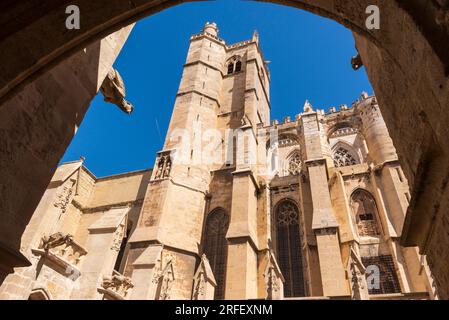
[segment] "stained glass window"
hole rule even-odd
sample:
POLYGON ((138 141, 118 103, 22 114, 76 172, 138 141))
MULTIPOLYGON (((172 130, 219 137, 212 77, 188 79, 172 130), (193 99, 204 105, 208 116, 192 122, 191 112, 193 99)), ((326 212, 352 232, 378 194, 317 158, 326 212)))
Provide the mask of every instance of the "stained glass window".
POLYGON ((219 300, 224 299, 225 279, 226 270, 227 248, 226 234, 229 226, 229 217, 225 210, 221 209, 216 209, 210 213, 206 221, 204 244, 204 251, 210 263, 211 268, 217 283, 217 286, 215 290, 215 299, 219 300))
POLYGON ((305 296, 305 292, 303 270, 302 259, 301 242, 299 230, 299 213, 297 205, 293 201, 287 200, 282 200, 282 202, 278 205, 276 210, 277 246, 277 256, 280 268, 285 278, 284 289, 284 297, 300 297, 305 296))

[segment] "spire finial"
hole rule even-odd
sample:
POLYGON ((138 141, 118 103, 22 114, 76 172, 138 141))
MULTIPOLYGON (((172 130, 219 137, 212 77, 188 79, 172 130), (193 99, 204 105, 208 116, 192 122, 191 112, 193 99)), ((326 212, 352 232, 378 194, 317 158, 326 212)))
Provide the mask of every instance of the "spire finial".
POLYGON ((311 104, 308 99, 305 101, 304 108, 304 113, 309 113, 313 112, 313 108, 311 104))
POLYGON ((254 30, 252 37, 252 41, 257 43, 258 45, 259 41, 259 34, 257 30, 254 30))

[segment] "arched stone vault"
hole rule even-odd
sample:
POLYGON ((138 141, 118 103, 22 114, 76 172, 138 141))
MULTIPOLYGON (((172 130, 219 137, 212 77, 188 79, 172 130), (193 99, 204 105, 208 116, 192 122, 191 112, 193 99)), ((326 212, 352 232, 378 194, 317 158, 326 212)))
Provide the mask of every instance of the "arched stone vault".
MULTIPOLYGON (((447 159, 449 152, 449 114, 446 109, 449 104, 448 82, 449 60, 449 4, 447 0, 424 1, 416 0, 270 0, 270 2, 296 7, 335 20, 353 31, 357 46, 374 89, 412 191, 412 200, 404 228, 403 241, 406 245, 418 244, 423 252, 427 252, 435 275, 439 268, 431 252, 439 252, 437 243, 449 239, 432 236, 440 231, 432 223, 448 218, 443 216, 449 207, 449 166, 447 159), (367 30, 365 26, 367 5, 376 5, 381 9, 381 30, 367 30)), ((10 182, 12 186, 0 188, 0 210, 9 222, 17 225, 16 236, 8 240, 8 246, 1 247, 5 239, 0 239, 0 250, 16 253, 19 260, 20 236, 67 146, 73 137, 76 127, 80 123, 95 92, 91 90, 79 99, 79 107, 65 109, 46 101, 38 106, 19 108, 11 102, 27 85, 35 84, 39 94, 44 95, 50 84, 46 78, 54 68, 65 64, 84 48, 95 45, 102 38, 137 20, 186 1, 180 0, 95 0, 55 0, 43 2, 39 0, 3 0, 0 5, 0 74, 0 164, 0 179, 10 182), (81 11, 81 29, 68 31, 65 27, 65 7, 70 4, 78 5, 81 11), (11 203, 19 196, 28 201, 28 206, 11 203), (24 168, 28 169, 27 180, 20 177, 24 168), (31 123, 32 119, 39 119, 39 123, 31 123), (46 139, 53 141, 44 147, 46 139)), ((62 88, 61 95, 65 94, 70 88, 62 88)), ((81 70, 75 77, 84 78, 81 70)))

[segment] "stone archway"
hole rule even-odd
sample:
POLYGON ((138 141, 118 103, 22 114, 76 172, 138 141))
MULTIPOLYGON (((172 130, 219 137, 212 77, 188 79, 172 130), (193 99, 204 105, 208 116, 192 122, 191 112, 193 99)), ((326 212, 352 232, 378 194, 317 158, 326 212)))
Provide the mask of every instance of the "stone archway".
MULTIPOLYGON (((120 43, 105 42, 111 47, 106 58, 101 56, 102 39, 114 32, 123 43, 129 29, 120 29, 142 18, 186 1, 180 0, 133 0, 97 0, 53 0, 44 4, 37 0, 4 0, 0 6, 0 59, 5 62, 0 68, 0 178, 3 183, 0 189, 0 210, 4 219, 1 227, 0 256, 12 262, 3 268, 6 274, 11 267, 26 264, 26 260, 19 253, 20 237, 45 189, 58 162, 71 140, 104 76, 101 63, 106 59, 111 66, 121 47, 120 43), (64 106, 59 96, 68 95, 72 83, 62 83, 61 73, 71 73, 70 80, 77 85, 87 77, 90 85, 77 93, 78 105, 69 100, 64 106), (70 4, 78 5, 82 13, 82 29, 69 31, 65 27, 65 7, 70 4), (92 64, 96 72, 93 81, 83 68, 83 59, 92 64), (53 95, 56 89, 60 90, 57 97, 53 95)), ((445 224, 437 222, 449 220, 444 215, 449 207, 449 165, 446 160, 449 153, 449 114, 445 109, 449 101, 448 76, 449 70, 449 17, 447 0, 437 0, 427 3, 417 0, 270 0, 270 2, 296 7, 334 20, 353 30, 357 46, 378 99, 384 117, 397 150, 412 191, 412 199, 404 228, 403 241, 406 245, 420 245, 422 252, 427 252, 437 280, 441 286, 449 287, 449 280, 438 276, 438 269, 445 267, 436 260, 442 250, 437 243, 449 243, 449 235, 443 236, 445 224), (376 4, 381 11, 381 30, 369 30, 365 29, 366 6, 376 4)))

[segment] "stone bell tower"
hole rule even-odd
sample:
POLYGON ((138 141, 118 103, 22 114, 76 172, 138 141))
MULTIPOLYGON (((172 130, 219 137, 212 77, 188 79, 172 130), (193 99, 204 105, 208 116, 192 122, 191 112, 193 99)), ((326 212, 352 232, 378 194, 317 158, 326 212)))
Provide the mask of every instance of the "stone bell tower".
MULTIPOLYGON (((140 299, 191 299, 195 271, 204 248, 201 243, 205 216, 213 206, 230 207, 228 212, 232 211, 228 239, 235 237, 241 239, 247 237, 257 242, 253 230, 256 223, 254 200, 254 193, 240 193, 242 198, 224 202, 225 197, 214 197, 211 204, 215 186, 210 184, 224 169, 222 176, 228 176, 230 185, 244 190, 257 189, 254 185, 254 175, 252 171, 250 157, 256 154, 256 131, 258 123, 269 124, 269 75, 258 46, 257 34, 250 40, 228 46, 218 35, 218 29, 215 23, 206 23, 201 33, 192 36, 169 127, 163 149, 158 153, 151 179, 148 186, 137 227, 130 240, 130 251, 126 269, 135 284, 132 297, 140 299), (208 149, 211 144, 210 135, 216 138, 212 156, 208 149), (234 130, 238 130, 240 139, 235 137, 234 130), (250 228, 241 228, 242 223, 247 224, 250 228), (240 150, 239 144, 246 147, 240 150)), ((241 246, 239 243, 233 256, 234 247, 229 245, 230 257, 240 257, 241 246)), ((233 283, 228 272, 227 281, 233 283)))

